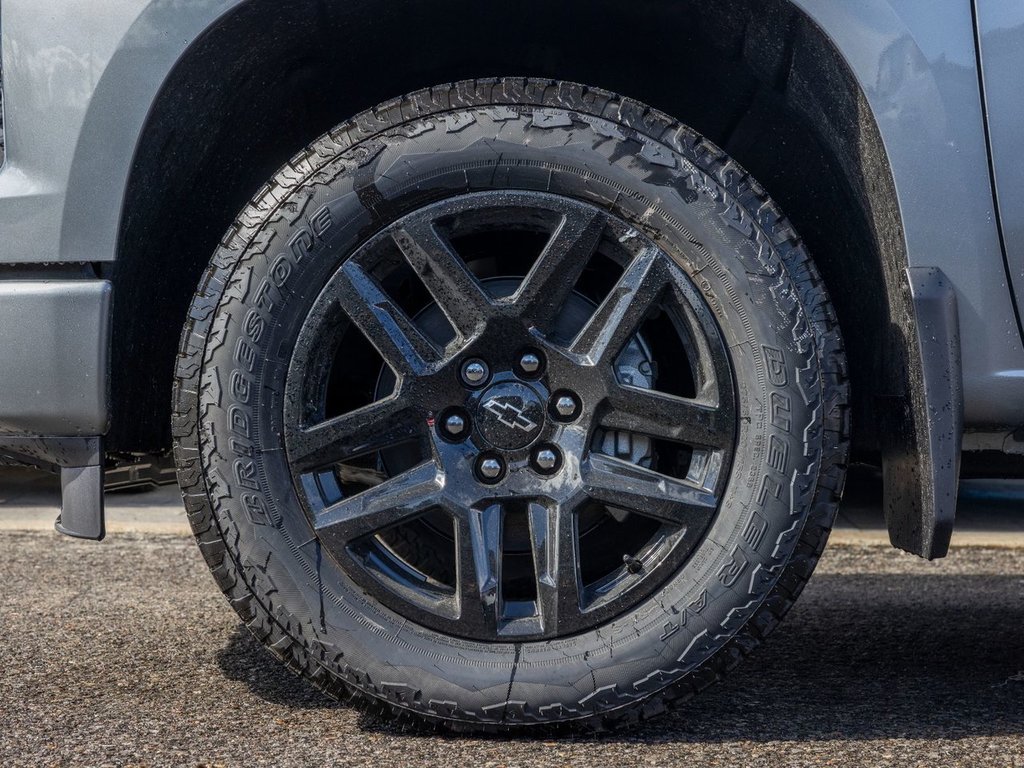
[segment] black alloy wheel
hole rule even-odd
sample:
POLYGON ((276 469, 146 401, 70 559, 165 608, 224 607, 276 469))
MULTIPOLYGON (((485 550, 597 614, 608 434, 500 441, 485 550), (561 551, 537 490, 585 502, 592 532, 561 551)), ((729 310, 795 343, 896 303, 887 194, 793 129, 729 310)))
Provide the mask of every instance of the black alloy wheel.
POLYGON ((589 204, 540 192, 489 192, 451 198, 409 213, 362 246, 335 273, 312 306, 292 358, 285 404, 286 445, 292 471, 311 524, 328 551, 362 587, 401 615, 426 626, 481 640, 561 637, 600 624, 650 595, 685 559, 715 513, 729 465, 736 433, 731 371, 725 346, 708 306, 684 272, 660 249, 631 225, 589 204), (621 354, 652 319, 660 317, 674 339, 661 339, 667 353, 683 361, 684 377, 695 396, 682 397, 635 385, 621 354), (380 354, 389 371, 370 366, 369 379, 388 378, 391 386, 381 399, 326 418, 331 366, 348 366, 352 334, 359 334, 380 354), (446 514, 454 533, 452 550, 430 554, 456 564, 449 584, 388 546, 386 531, 434 511, 446 514), (583 568, 579 518, 593 518, 596 506, 601 516, 644 533, 644 537, 622 536, 606 573, 583 568), (650 468, 602 450, 608 432, 620 443, 644 436, 673 444, 664 453, 688 459, 676 475, 657 471, 662 456, 647 457, 650 468), (518 515, 525 524, 532 561, 532 589, 517 589, 505 573, 507 529, 518 515), (533 264, 525 278, 479 275, 519 232, 546 236, 539 254, 509 252, 512 261, 533 264), (401 296, 403 272, 422 281, 431 302, 413 318, 383 287, 390 282, 401 296), (589 268, 588 280, 612 285, 598 306, 582 299, 575 286, 589 268), (463 259, 453 242, 490 247, 479 259, 463 259), (358 461, 371 456, 372 485, 358 485, 358 461), (508 296, 488 289, 508 283, 516 289, 508 296), (570 297, 592 311, 589 317, 575 310, 570 297), (411 443, 403 455, 389 456, 396 447, 411 443))
POLYGON ((454 83, 394 99, 341 125, 294 157, 239 216, 211 260, 188 314, 176 368, 173 427, 179 483, 202 553, 233 608, 269 651, 326 693, 404 722, 463 731, 614 729, 663 712, 718 679, 761 643, 797 598, 823 550, 842 490, 849 445, 849 395, 841 336, 823 283, 792 226, 762 188, 734 161, 683 124, 632 100, 573 83, 507 78, 454 83))

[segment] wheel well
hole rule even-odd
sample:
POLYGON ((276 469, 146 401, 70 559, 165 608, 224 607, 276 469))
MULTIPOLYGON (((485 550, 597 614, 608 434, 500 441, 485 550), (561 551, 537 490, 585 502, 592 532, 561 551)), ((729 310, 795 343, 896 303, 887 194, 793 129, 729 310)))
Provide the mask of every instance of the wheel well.
POLYGON ((109 272, 114 284, 112 428, 107 447, 113 452, 160 452, 170 447, 170 377, 180 331, 193 291, 219 239, 242 207, 283 162, 303 146, 348 117, 402 93, 452 80, 510 74, 573 80, 618 92, 652 105, 694 127, 749 169, 789 215, 814 256, 835 302, 848 347, 859 447, 876 448, 872 407, 876 395, 905 396, 906 369, 898 285, 906 260, 892 179, 876 125, 853 76, 823 33, 787 0, 724 0, 718 3, 592 0, 554 3, 531 0, 504 6, 456 0, 428 3, 358 0, 342 5, 310 0, 250 0, 223 18, 194 43, 165 82, 142 135, 126 193, 117 260, 109 272), (863 290, 863 286, 887 286, 887 290, 863 290))

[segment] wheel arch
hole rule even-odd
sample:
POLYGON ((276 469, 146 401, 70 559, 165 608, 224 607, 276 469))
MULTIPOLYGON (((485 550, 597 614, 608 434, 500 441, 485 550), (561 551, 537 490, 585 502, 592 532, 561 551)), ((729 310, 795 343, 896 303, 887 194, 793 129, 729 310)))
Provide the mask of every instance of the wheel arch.
POLYGON ((942 497, 931 444, 923 359, 910 283, 905 223, 885 141, 862 78, 830 35, 799 6, 804 0, 728 0, 709 13, 700 3, 623 5, 605 2, 582 18, 574 4, 532 15, 527 7, 505 20, 506 33, 481 44, 479 32, 493 26, 493 9, 464 1, 439 4, 352 2, 342 8, 309 0, 226 2, 215 20, 180 55, 159 88, 140 131, 117 230, 117 260, 105 268, 114 282, 113 427, 108 444, 113 451, 160 451, 169 445, 170 376, 181 323, 196 283, 223 232, 255 191, 293 152, 350 115, 414 88, 488 73, 564 78, 608 88, 649 103, 687 122, 744 164, 782 205, 809 246, 834 299, 848 345, 855 402, 855 440, 859 450, 880 454, 899 471, 887 473, 888 504, 894 544, 931 557, 944 553, 941 519, 951 520, 952 510, 936 512, 942 497), (592 39, 643 36, 650 56, 617 58, 595 53, 592 39), (568 24, 578 29, 571 41, 557 34, 568 24), (884 285, 884 291, 863 291, 864 286, 884 285))

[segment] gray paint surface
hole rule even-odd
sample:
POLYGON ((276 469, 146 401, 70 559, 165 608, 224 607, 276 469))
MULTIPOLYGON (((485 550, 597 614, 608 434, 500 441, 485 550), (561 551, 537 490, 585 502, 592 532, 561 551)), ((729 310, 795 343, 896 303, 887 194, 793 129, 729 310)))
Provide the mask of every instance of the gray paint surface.
POLYGON ((869 100, 889 157, 899 201, 910 265, 939 267, 955 286, 960 320, 966 423, 971 426, 1024 424, 1024 354, 1002 258, 991 190, 970 3, 966 0, 796 0, 827 33, 846 59, 869 100))
POLYGON ((107 381, 111 287, 109 282, 100 280, 0 281, 0 410, 0 434, 39 434, 59 436, 98 435, 106 433, 108 417, 107 381))
POLYGON ((1001 0, 976 0, 978 31, 994 175, 1008 267, 1018 299, 1024 299, 1024 92, 1021 85, 1021 74, 1024 70, 1024 2, 1001 0))
MULTIPOLYGON (((967 0, 794 0, 833 40, 865 91, 891 161, 911 266, 938 266, 954 284, 960 309, 966 420, 968 426, 1024 425, 1024 354, 1002 258, 991 191, 970 4, 967 0)), ((7 112, 8 163, 0 173, 0 264, 60 261, 110 261, 116 257, 117 230, 127 176, 142 126, 166 75, 203 29, 242 0, 5 0, 0 8, 7 112)), ((995 6, 1003 0, 981 0, 995 6)))

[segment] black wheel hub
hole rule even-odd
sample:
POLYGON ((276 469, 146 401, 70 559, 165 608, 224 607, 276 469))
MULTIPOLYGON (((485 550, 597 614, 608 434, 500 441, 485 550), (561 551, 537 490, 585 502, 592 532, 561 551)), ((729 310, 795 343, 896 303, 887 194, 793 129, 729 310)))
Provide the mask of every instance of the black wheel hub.
POLYGON ((350 256, 336 272, 312 307, 295 346, 285 397, 286 449, 303 508, 323 546, 345 572, 381 603, 409 619, 447 634, 492 641, 565 636, 596 626, 644 600, 683 565, 717 510, 728 473, 737 426, 729 358, 710 309, 679 265, 638 229, 585 203, 542 193, 498 192, 469 195, 425 207, 397 221, 350 256), (531 264, 527 254, 502 254, 502 232, 541 232, 543 245, 531 264), (376 366, 351 366, 347 356, 366 343, 380 356, 376 366), (664 365, 644 354, 647 336, 657 339, 664 365), (365 367, 367 401, 353 401, 365 367))
POLYGON ((495 383, 473 400, 470 410, 473 414, 477 432, 482 441, 499 450, 516 450, 525 448, 535 442, 546 426, 546 397, 531 386, 512 377, 495 383))

